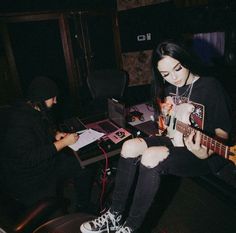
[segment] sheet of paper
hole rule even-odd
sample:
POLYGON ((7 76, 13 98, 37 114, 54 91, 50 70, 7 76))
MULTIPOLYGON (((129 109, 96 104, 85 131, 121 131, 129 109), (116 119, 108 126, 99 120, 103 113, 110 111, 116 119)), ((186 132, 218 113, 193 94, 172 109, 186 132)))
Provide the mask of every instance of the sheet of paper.
POLYGON ((75 144, 69 145, 69 147, 75 151, 77 151, 81 148, 93 142, 94 142, 99 139, 106 134, 99 132, 98 132, 92 129, 88 129, 86 130, 85 131, 81 133, 79 138, 75 144))

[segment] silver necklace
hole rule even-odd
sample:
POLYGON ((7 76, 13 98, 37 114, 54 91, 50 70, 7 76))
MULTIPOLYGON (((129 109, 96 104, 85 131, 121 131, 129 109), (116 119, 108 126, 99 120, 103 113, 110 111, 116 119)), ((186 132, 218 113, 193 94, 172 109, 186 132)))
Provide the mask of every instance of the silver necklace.
POLYGON ((180 95, 179 94, 179 89, 180 88, 176 87, 176 91, 175 95, 174 102, 176 105, 183 103, 188 103, 192 92, 193 85, 195 81, 195 77, 193 77, 193 79, 191 83, 185 91, 180 95))

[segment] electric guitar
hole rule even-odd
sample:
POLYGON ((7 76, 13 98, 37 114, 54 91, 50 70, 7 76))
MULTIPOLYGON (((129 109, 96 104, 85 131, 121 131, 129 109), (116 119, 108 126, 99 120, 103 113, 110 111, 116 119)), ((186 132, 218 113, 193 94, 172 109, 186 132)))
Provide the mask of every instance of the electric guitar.
MULTIPOLYGON (((195 107, 191 104, 187 103, 185 103, 175 106, 175 116, 170 116, 170 119, 167 125, 167 133, 170 138, 175 146, 184 146, 183 136, 188 136, 193 130, 194 132, 199 131, 191 126, 190 125, 190 120, 189 122, 190 115, 193 111, 195 107)), ((202 145, 223 157, 230 160, 236 165, 236 145, 231 147, 227 146, 220 142, 212 138, 201 132, 200 133, 201 141, 200 141, 202 145)))

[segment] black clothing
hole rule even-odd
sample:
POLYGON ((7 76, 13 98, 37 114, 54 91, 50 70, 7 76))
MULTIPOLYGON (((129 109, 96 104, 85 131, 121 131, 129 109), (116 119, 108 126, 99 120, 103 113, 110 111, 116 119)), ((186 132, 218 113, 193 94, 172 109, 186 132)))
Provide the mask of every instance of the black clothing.
MULTIPOLYGON (((215 134, 214 129, 219 128, 227 132, 230 132, 232 126, 231 125, 232 120, 230 114, 232 110, 231 109, 228 97, 220 83, 212 77, 202 77, 194 82, 191 95, 190 97, 190 101, 198 105, 195 110, 196 115, 202 114, 199 118, 204 122, 202 123, 204 131, 208 134, 213 135, 215 134)), ((171 95, 169 96, 174 96, 176 92, 176 87, 170 84, 166 89, 166 96, 171 95)), ((179 88, 179 94, 184 93, 188 89, 189 85, 179 88)))
POLYGON ((131 188, 134 181, 135 173, 136 169, 139 169, 139 173, 135 191, 131 208, 130 209, 128 217, 125 224, 135 230, 139 228, 146 214, 159 187, 160 181, 160 176, 157 170, 148 168, 139 163, 137 158, 126 158, 121 157, 119 161, 114 192, 113 191, 111 211, 122 213, 125 209, 126 201, 128 198, 129 192, 131 188))
MULTIPOLYGON (((136 170, 139 169, 138 181, 135 190, 133 201, 125 224, 135 230, 140 227, 158 189, 160 183, 160 179, 162 175, 170 174, 185 177, 197 176, 216 172, 230 161, 228 161, 218 155, 213 155, 206 159, 199 159, 185 147, 174 147, 171 140, 167 137, 161 136, 153 136, 144 139, 148 146, 165 146, 169 148, 169 153, 168 157, 153 168, 148 168, 139 163, 140 158, 125 158, 121 157, 118 166, 115 187, 113 194, 112 204, 111 209, 114 211, 123 212, 125 208, 129 192, 133 184, 136 170)), ((215 79, 202 77, 194 82, 189 101, 194 103, 196 111, 192 113, 193 117, 193 120, 197 120, 201 127, 203 125, 203 130, 213 135, 216 128, 220 128, 230 133, 231 128, 231 121, 228 104, 223 89, 215 79)), ((166 96, 174 96, 176 93, 176 87, 169 85, 166 90, 166 96)), ((188 85, 178 89, 180 94, 185 93, 188 88, 188 85)), ((184 95, 181 101, 185 102, 184 95)))
POLYGON ((9 120, 9 124, 4 143, 4 152, 1 158, 1 174, 3 182, 2 186, 15 198, 19 199, 23 204, 28 205, 32 204, 36 201, 46 196, 55 196, 57 184, 61 184, 68 179, 76 179, 74 180, 78 193, 78 201, 88 201, 89 195, 89 185, 91 177, 90 171, 82 170, 77 160, 74 156, 65 154, 61 152, 57 152, 56 148, 53 143, 55 140, 43 118, 41 113, 25 103, 21 103, 14 107, 9 120))

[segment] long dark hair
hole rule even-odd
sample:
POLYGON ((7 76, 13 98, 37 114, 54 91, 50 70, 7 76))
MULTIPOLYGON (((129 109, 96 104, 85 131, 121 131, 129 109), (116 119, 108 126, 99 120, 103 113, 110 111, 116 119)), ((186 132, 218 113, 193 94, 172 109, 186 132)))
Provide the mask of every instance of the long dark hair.
POLYGON ((194 54, 182 44, 178 42, 171 40, 167 40, 162 42, 157 45, 156 49, 153 50, 152 61, 153 71, 152 88, 153 105, 156 111, 156 114, 159 115, 160 111, 159 105, 159 101, 163 101, 165 93, 164 92, 165 83, 163 78, 157 68, 157 63, 166 56, 169 56, 179 61, 181 64, 183 66, 195 75, 200 75, 201 73, 202 66, 199 60, 196 56, 195 54, 194 54))

